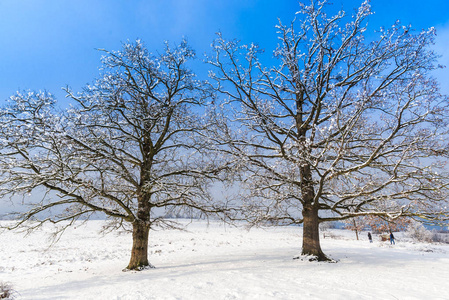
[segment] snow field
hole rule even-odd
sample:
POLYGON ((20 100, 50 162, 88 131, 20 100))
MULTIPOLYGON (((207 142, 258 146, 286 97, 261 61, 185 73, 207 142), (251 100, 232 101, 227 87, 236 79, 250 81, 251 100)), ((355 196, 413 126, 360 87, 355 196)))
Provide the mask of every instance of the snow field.
POLYGON ((130 257, 131 234, 123 233, 103 236, 99 233, 104 221, 90 221, 85 224, 68 229, 59 242, 49 248, 48 234, 52 229, 51 224, 26 237, 15 232, 1 232, 0 237, 0 281, 10 282, 18 293, 17 299, 212 299, 449 299, 449 245, 414 244, 397 233, 397 243, 394 247, 375 238, 371 245, 363 232, 361 241, 356 241, 353 232, 332 229, 333 238, 321 239, 323 251, 340 262, 336 263, 320 263, 291 259, 300 253, 301 241, 301 227, 254 228, 249 231, 217 223, 195 222, 186 224, 186 231, 164 230, 150 232, 150 262, 157 268, 140 272, 122 272, 130 257))

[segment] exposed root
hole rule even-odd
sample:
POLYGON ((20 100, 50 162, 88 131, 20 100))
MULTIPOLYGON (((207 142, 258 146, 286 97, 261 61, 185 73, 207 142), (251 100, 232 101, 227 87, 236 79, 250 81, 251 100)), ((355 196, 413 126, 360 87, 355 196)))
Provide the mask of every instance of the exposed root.
POLYGON ((337 263, 338 261, 339 260, 335 260, 324 255, 323 256, 309 255, 301 255, 293 257, 294 260, 306 261, 313 262, 322 262, 333 263, 337 263))
POLYGON ((124 272, 137 271, 141 271, 148 270, 156 268, 156 267, 151 264, 147 264, 149 265, 144 265, 136 267, 137 268, 131 268, 133 269, 128 268, 128 267, 122 270, 124 272))

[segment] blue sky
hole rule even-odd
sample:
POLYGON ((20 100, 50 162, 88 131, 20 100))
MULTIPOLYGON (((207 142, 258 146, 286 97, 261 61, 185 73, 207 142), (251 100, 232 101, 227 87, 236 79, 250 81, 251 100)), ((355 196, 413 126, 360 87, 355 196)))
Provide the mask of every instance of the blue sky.
MULTIPOLYGON (((45 90, 54 93, 61 101, 65 94, 60 89, 69 84, 76 92, 87 83, 91 82, 98 75, 101 53, 95 48, 104 48, 110 50, 119 50, 122 42, 139 38, 153 51, 161 49, 164 39, 176 44, 184 35, 199 55, 206 52, 217 31, 221 31, 228 38, 236 38, 248 42, 256 42, 270 52, 277 43, 274 26, 278 17, 286 23, 291 21, 299 7, 298 0, 118 0, 0 0, 0 103, 19 89, 45 90)), ((445 52, 449 42, 449 0, 372 0, 371 4, 375 13, 369 20, 371 32, 383 25, 388 26, 398 19, 404 24, 411 24, 418 30, 432 26, 437 28, 438 35, 436 48, 443 56, 442 63, 449 62, 448 56, 445 52)), ((360 4, 362 0, 331 0, 337 8, 342 7, 349 11, 360 4)), ((449 86, 449 78, 443 70, 438 75, 443 86, 449 86)))

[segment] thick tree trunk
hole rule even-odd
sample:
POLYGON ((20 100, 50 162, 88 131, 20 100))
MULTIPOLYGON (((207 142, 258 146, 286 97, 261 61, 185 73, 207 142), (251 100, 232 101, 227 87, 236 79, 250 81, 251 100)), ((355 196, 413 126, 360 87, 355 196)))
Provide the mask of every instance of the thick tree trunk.
POLYGON ((136 220, 133 224, 133 244, 132 248, 131 257, 129 264, 127 267, 128 270, 141 270, 149 268, 155 268, 148 262, 148 244, 149 230, 150 228, 145 222, 136 220))
POLYGON ((320 246, 319 227, 318 206, 316 202, 311 169, 309 165, 307 164, 301 166, 300 172, 301 176, 301 190, 303 201, 303 208, 302 212, 303 218, 303 238, 302 255, 306 255, 315 257, 311 260, 326 261, 330 260, 322 251, 320 246))
POLYGON ((309 255, 314 256, 314 260, 323 261, 327 261, 331 260, 322 252, 320 245, 319 230, 319 226, 318 209, 312 206, 308 206, 303 208, 302 215, 303 213, 303 238, 302 255, 309 255))

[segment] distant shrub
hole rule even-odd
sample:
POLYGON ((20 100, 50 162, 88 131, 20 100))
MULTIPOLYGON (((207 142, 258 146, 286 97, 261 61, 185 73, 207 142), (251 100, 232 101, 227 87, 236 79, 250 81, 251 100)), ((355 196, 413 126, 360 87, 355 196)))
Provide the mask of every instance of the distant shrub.
POLYGON ((321 232, 325 232, 331 228, 330 226, 330 222, 323 222, 325 223, 320 223, 319 225, 319 229, 321 232))
POLYGON ((319 223, 321 224, 319 226, 321 231, 324 231, 330 229, 337 229, 338 227, 338 223, 334 221, 330 221, 328 222, 319 223))
POLYGON ((433 236, 432 232, 426 229, 423 224, 422 224, 418 222, 414 221, 409 224, 409 225, 407 229, 407 236, 408 236, 414 240, 421 242, 432 242, 433 240, 433 236))
POLYGON ((11 287, 13 286, 9 283, 0 282, 0 299, 15 299, 15 297, 16 291, 11 287))
POLYGON ((449 233, 445 233, 433 232, 433 231, 431 232, 432 238, 431 236, 432 242, 439 243, 444 243, 449 244, 449 233))

